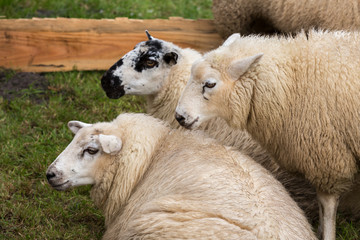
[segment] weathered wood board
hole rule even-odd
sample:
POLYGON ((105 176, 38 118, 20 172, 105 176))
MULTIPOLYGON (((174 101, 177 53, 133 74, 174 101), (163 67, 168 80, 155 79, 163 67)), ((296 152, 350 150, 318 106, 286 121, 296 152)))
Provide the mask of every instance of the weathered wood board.
POLYGON ((204 52, 215 48, 221 44, 222 40, 216 31, 212 20, 192 20, 174 17, 169 19, 142 20, 123 18, 97 20, 93 19, 50 18, 41 19, 37 18, 29 19, 6 19, 0 20, 0 67, 19 69, 26 71, 41 72, 79 70, 103 70, 107 69, 124 54, 130 50, 139 42, 147 39, 144 31, 147 29, 154 37, 173 42, 181 47, 189 47, 204 52))

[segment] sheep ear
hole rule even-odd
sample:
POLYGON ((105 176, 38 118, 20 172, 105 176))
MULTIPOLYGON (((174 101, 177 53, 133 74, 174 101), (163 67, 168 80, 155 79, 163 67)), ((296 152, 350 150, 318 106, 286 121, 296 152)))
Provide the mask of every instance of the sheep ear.
POLYGON ((233 34, 227 38, 223 44, 221 45, 224 46, 228 46, 230 45, 237 40, 240 39, 240 35, 239 33, 235 33, 233 34))
POLYGON ((107 135, 99 134, 99 141, 101 145, 104 152, 108 154, 113 155, 117 154, 121 149, 122 147, 122 143, 121 139, 116 136, 112 135, 107 135))
POLYGON ((69 121, 68 124, 69 129, 75 134, 82 128, 85 127, 90 126, 93 124, 89 124, 79 121, 69 121))
POLYGON ((250 68, 251 67, 260 60, 263 55, 263 53, 261 53, 242 59, 233 61, 228 69, 228 73, 233 80, 235 81, 239 79, 243 74, 247 72, 250 68))
POLYGON ((177 64, 178 54, 174 52, 169 52, 171 53, 166 53, 163 58, 166 63, 172 65, 173 65, 177 64))

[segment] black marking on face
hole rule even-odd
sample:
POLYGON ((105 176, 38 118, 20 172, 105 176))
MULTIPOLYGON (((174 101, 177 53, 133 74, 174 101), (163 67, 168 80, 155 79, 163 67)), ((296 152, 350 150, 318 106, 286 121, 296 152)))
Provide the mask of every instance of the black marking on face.
POLYGON ((162 48, 162 43, 158 40, 148 40, 150 41, 146 41, 145 44, 147 46, 149 46, 149 50, 152 49, 150 50, 156 51, 160 51, 162 48))
POLYGON ((158 62, 153 60, 158 58, 158 54, 154 54, 144 53, 134 61, 136 61, 134 69, 139 72, 142 72, 143 70, 152 68, 160 66, 158 62), (147 63, 150 61, 154 62, 150 65, 147 63))
POLYGON ((145 46, 149 47, 148 48, 146 52, 144 52, 140 53, 140 56, 135 59, 134 60, 135 65, 134 69, 139 72, 141 72, 146 69, 154 68, 159 66, 159 63, 154 59, 158 59, 160 55, 162 52, 162 44, 160 41, 156 40, 150 40, 145 42, 145 46), (155 64, 150 65, 146 63, 150 60, 155 60, 155 64))
POLYGON ((112 66, 109 70, 105 72, 101 79, 101 85, 106 94, 109 98, 115 99, 119 98, 125 94, 124 88, 125 87, 121 85, 122 83, 121 79, 113 74, 115 70, 119 67, 123 65, 123 61, 121 58, 119 61, 112 66))
POLYGON ((123 58, 122 58, 112 66, 108 71, 109 72, 113 72, 114 71, 119 67, 123 65, 123 58))

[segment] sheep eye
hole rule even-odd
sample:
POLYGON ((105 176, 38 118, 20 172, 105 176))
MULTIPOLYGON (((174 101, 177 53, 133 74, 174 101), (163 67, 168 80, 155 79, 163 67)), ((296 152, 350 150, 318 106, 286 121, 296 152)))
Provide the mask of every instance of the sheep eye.
POLYGON ((100 150, 93 148, 88 147, 90 148, 85 149, 84 152, 88 152, 89 154, 94 155, 100 150))
POLYGON ((208 88, 212 88, 216 86, 216 83, 214 83, 206 82, 204 86, 208 88))
MULTIPOLYGON (((205 88, 210 88, 208 89, 213 88, 216 86, 216 82, 214 82, 206 81, 203 85, 202 90, 202 94, 206 93, 205 92, 205 88)), ((208 100, 209 100, 209 99, 204 96, 205 99, 208 100)))
POLYGON ((150 59, 146 60, 146 63, 147 67, 154 67, 156 63, 156 61, 152 60, 148 60, 150 59))

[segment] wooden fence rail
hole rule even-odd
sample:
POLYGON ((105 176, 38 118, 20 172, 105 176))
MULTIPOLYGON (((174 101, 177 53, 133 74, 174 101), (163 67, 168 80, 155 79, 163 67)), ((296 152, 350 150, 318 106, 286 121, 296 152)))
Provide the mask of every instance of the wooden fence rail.
POLYGON ((142 20, 124 18, 108 19, 76 19, 60 18, 6 19, 0 20, 0 67, 19 69, 24 71, 41 72, 79 70, 103 70, 107 69, 124 54, 130 50, 139 42, 147 39, 144 30, 148 30, 154 37, 173 42, 181 47, 189 47, 202 52, 213 49, 220 45, 222 40, 216 31, 212 20, 193 20, 174 17, 167 19, 142 20))

